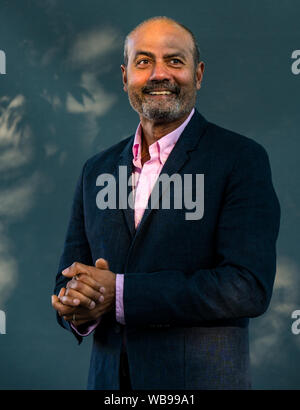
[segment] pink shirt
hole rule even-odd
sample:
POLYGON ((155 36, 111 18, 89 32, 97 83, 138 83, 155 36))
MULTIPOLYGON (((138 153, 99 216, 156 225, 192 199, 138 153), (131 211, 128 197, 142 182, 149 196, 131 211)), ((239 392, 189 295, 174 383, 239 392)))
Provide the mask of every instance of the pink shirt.
MULTIPOLYGON (((170 133, 164 136, 149 146, 150 159, 142 165, 141 161, 142 135, 142 128, 140 123, 136 131, 132 149, 133 155, 133 188, 135 192, 134 212, 135 226, 137 228, 141 220, 145 210, 154 185, 168 157, 175 145, 177 141, 193 115, 195 110, 193 109, 187 119, 176 129, 170 133)), ((123 299, 124 279, 124 274, 116 274, 116 320, 125 326, 123 299)), ((80 333, 83 337, 91 333, 100 321, 100 317, 97 322, 88 328, 86 333, 80 333)), ((75 327, 71 325, 75 331, 79 333, 75 327)))

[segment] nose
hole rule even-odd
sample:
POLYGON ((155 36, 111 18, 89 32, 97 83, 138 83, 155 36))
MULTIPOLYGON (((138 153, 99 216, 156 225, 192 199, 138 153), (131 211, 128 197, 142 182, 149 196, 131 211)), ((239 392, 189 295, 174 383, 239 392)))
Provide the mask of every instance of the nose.
POLYGON ((171 78, 170 72, 169 71, 163 62, 155 62, 157 63, 153 64, 153 68, 150 76, 149 79, 153 81, 156 80, 162 81, 163 80, 170 80, 171 78))

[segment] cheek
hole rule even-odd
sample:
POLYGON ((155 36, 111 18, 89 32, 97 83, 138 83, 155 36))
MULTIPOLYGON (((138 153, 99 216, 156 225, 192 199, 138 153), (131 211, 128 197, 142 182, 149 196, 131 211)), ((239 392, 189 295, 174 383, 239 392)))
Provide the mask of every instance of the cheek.
POLYGON ((190 73, 179 73, 181 74, 175 77, 177 78, 175 78, 178 84, 183 87, 190 88, 195 88, 195 75, 194 75, 190 73))
POLYGON ((132 73, 129 77, 128 75, 128 86, 132 88, 139 88, 144 87, 148 80, 149 76, 145 69, 144 71, 136 73, 132 73))

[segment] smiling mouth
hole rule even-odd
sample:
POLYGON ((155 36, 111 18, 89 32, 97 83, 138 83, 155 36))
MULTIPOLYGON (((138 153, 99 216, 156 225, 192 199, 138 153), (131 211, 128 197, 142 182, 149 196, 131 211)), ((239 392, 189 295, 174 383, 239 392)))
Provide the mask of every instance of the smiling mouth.
POLYGON ((167 96, 175 94, 175 93, 172 92, 167 90, 164 90, 160 91, 151 91, 145 92, 145 94, 153 96, 167 96))
POLYGON ((151 95, 170 95, 173 93, 169 91, 153 91, 148 93, 151 95))

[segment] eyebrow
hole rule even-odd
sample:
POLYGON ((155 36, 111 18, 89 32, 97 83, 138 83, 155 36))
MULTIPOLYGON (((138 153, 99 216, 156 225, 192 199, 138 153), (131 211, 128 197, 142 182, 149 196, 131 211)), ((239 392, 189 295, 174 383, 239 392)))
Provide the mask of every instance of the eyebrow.
MULTIPOLYGON (((147 51, 139 50, 135 53, 134 61, 135 60, 136 60, 139 55, 144 55, 149 57, 153 59, 155 59, 155 55, 152 53, 147 51)), ((179 57, 185 60, 186 60, 186 56, 182 53, 180 52, 176 52, 178 53, 172 53, 166 54, 162 57, 169 59, 170 58, 179 57)))

